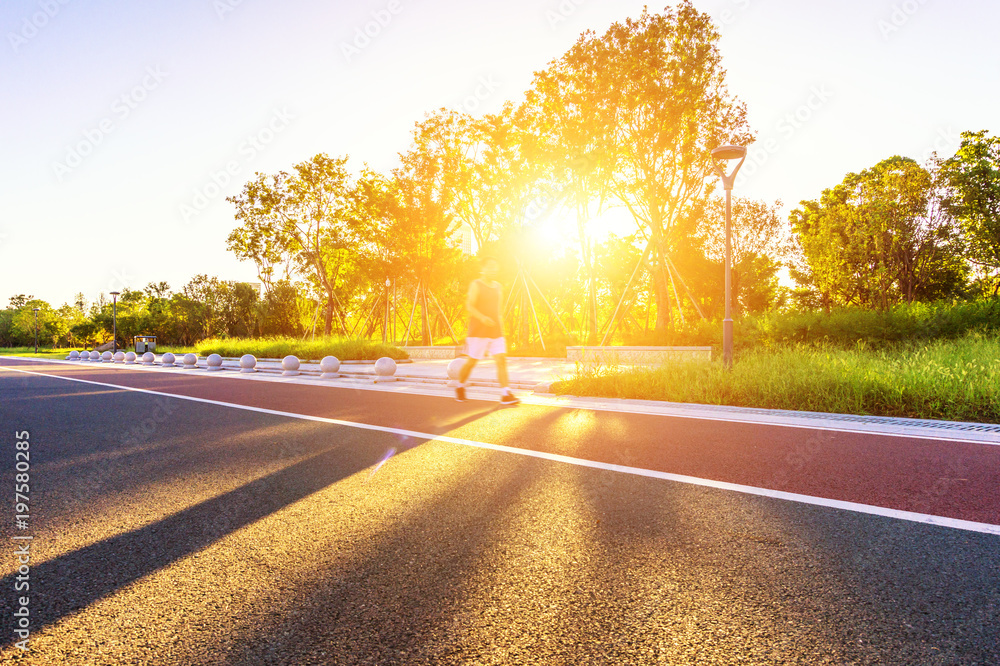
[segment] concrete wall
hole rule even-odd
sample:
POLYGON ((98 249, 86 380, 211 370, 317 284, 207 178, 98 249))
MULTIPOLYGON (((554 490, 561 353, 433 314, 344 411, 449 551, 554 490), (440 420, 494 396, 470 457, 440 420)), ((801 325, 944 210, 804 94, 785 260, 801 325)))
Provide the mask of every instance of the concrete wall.
POLYGON ((659 346, 639 347, 617 346, 568 346, 567 351, 567 360, 572 361, 631 364, 640 364, 644 363, 653 364, 671 361, 704 360, 711 360, 712 346, 694 347, 659 346))
POLYGON ((405 350, 413 360, 440 359, 452 359, 457 357, 461 347, 453 346, 405 346, 400 348, 405 350))

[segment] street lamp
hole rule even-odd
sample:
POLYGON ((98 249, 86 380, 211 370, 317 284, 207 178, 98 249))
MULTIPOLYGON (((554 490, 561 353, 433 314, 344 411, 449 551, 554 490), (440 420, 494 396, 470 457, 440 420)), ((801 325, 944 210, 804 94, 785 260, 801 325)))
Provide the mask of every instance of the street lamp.
POLYGON ((745 160, 747 149, 741 146, 727 145, 716 148, 712 152, 715 170, 722 180, 726 193, 725 246, 725 317, 723 323, 723 350, 724 364, 727 369, 732 368, 733 346, 733 323, 731 309, 732 294, 731 289, 732 254, 731 241, 731 193, 736 175, 745 160), (728 175, 722 170, 721 161, 740 160, 728 175))
POLYGON ((387 343, 389 324, 390 309, 389 294, 389 289, 391 285, 391 279, 387 276, 385 283, 385 315, 383 327, 383 344, 387 343))
POLYGON ((117 352, 117 332, 116 309, 117 296, 121 293, 117 291, 113 291, 109 293, 113 296, 113 354, 117 352))
POLYGON ((35 354, 38 354, 37 329, 38 329, 37 324, 37 313, 40 308, 35 307, 37 308, 33 308, 34 316, 34 344, 35 354))

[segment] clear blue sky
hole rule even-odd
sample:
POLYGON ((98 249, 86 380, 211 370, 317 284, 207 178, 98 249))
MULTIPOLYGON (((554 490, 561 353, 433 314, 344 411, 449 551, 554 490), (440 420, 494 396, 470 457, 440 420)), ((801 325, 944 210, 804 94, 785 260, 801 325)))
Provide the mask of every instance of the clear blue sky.
MULTIPOLYGON (((225 238, 235 224, 226 196, 237 193, 255 171, 276 172, 320 152, 351 156, 351 167, 391 168, 408 143, 413 123, 440 106, 490 111, 521 96, 535 72, 565 51, 585 28, 603 32, 611 22, 640 14, 643 2, 630 0, 325 0, 5 0, 0 7, 2 104, 0 108, 0 308, 12 294, 28 293, 59 306, 80 290, 92 301, 98 293, 165 280, 176 290, 197 272, 229 279, 256 279, 252 265, 238 263, 225 249, 225 238), (343 46, 379 16, 384 24, 363 48, 346 54, 343 46)), ((995 36, 1000 4, 973 0, 843 0, 834 4, 795 0, 695 0, 719 22, 730 90, 746 102, 758 139, 736 193, 786 203, 785 210, 894 153, 924 159, 930 151, 953 152, 961 130, 1000 130, 1000 49, 995 36)))

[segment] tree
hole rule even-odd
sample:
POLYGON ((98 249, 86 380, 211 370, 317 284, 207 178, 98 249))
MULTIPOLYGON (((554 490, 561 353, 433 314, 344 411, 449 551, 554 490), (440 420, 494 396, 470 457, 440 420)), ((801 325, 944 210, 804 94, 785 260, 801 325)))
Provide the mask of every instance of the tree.
POLYGON ((443 109, 430 114, 415 126, 413 155, 418 153, 425 162, 432 162, 440 167, 442 194, 448 194, 440 200, 447 208, 447 214, 455 223, 468 225, 479 248, 495 239, 521 213, 526 180, 521 175, 526 166, 520 155, 521 135, 512 118, 513 108, 508 104, 502 113, 487 115, 478 119, 466 114, 443 109))
POLYGON ((241 195, 226 199, 236 206, 236 219, 244 224, 230 235, 230 248, 241 258, 250 257, 257 262, 262 281, 270 285, 274 274, 268 269, 278 257, 288 256, 308 281, 324 295, 326 302, 324 331, 328 335, 332 333, 333 317, 337 314, 344 327, 344 313, 337 295, 337 287, 343 270, 349 263, 351 252, 365 235, 366 229, 352 225, 359 220, 348 215, 349 175, 345 167, 348 157, 332 158, 319 153, 308 161, 296 164, 292 174, 284 172, 271 176, 260 174, 245 185, 241 195))
POLYGON ((33 299, 32 295, 19 294, 10 297, 10 303, 8 307, 12 309, 18 310, 24 307, 33 299))
POLYGON ((899 301, 912 302, 925 293, 942 293, 940 281, 944 275, 962 281, 948 286, 953 293, 964 287, 955 223, 941 205, 941 197, 932 174, 911 159, 895 156, 857 174, 849 173, 840 185, 824 191, 819 201, 803 201, 800 209, 793 210, 790 218, 800 258, 792 267, 792 276, 802 284, 810 284, 819 291, 825 308, 835 303, 856 303, 885 309, 899 301))
POLYGON ((156 299, 169 298, 171 290, 169 284, 164 281, 155 283, 151 282, 142 290, 145 292, 149 299, 156 299))
POLYGON ((683 223, 691 219, 690 211, 706 194, 706 180, 714 178, 710 150, 726 143, 747 144, 751 139, 745 120, 745 108, 728 94, 718 46, 719 35, 708 15, 698 12, 689 0, 682 1, 676 9, 667 9, 661 14, 650 14, 645 9, 639 18, 613 24, 601 38, 588 30, 562 58, 537 77, 534 86, 543 95, 545 88, 560 91, 548 97, 569 108, 562 116, 577 119, 559 131, 570 136, 566 142, 583 150, 578 168, 610 179, 610 191, 627 206, 652 248, 655 292, 657 296, 657 330, 669 326, 670 299, 669 262, 682 237, 694 231, 683 223))
POLYGON ((261 331, 263 335, 274 335, 297 336, 302 335, 302 326, 297 305, 298 296, 295 286, 287 280, 278 280, 273 286, 272 290, 267 293, 264 298, 261 331))
POLYGON ((436 146, 432 136, 425 132, 418 125, 414 133, 414 143, 410 150, 401 155, 401 165, 393 171, 394 189, 398 204, 394 214, 394 228, 406 245, 400 268, 418 281, 424 289, 431 289, 430 302, 425 303, 421 336, 423 344, 428 344, 434 332, 430 328, 430 314, 435 298, 433 294, 453 288, 462 266, 462 255, 454 234, 459 225, 454 215, 457 198, 455 174, 451 171, 452 158, 436 146))
MULTIPOLYGON (((949 212, 959 220, 965 236, 968 259, 987 271, 1000 271, 1000 137, 990 137, 985 130, 977 132, 962 132, 961 144, 955 155, 940 162, 940 172, 950 193, 946 204, 949 212)), ((993 291, 994 297, 1000 287, 1000 281, 996 281, 993 291)))
MULTIPOLYGON (((763 201, 736 197, 732 202, 731 237, 734 303, 738 312, 763 312, 778 304, 780 293, 778 274, 788 251, 789 239, 787 226, 779 216, 780 200, 770 204, 763 201)), ((696 232, 706 257, 714 262, 725 264, 725 201, 721 198, 712 198, 706 205, 696 232)))

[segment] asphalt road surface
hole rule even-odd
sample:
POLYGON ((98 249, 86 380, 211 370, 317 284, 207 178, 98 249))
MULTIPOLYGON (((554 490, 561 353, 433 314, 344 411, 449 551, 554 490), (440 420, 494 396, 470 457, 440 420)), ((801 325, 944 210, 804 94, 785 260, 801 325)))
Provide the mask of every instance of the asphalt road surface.
POLYGON ((505 408, 481 400, 460 404, 444 397, 224 378, 204 374, 0 360, 0 471, 7 514, 0 521, 3 624, 0 663, 89 664, 1000 664, 1000 536, 642 475, 662 472, 992 525, 1000 524, 1000 446, 533 405, 505 408), (15 442, 30 441, 30 516, 24 529, 15 523, 15 442), (29 592, 14 592, 20 573, 16 550, 30 542, 29 592), (17 647, 15 611, 30 613, 28 652, 17 647))

